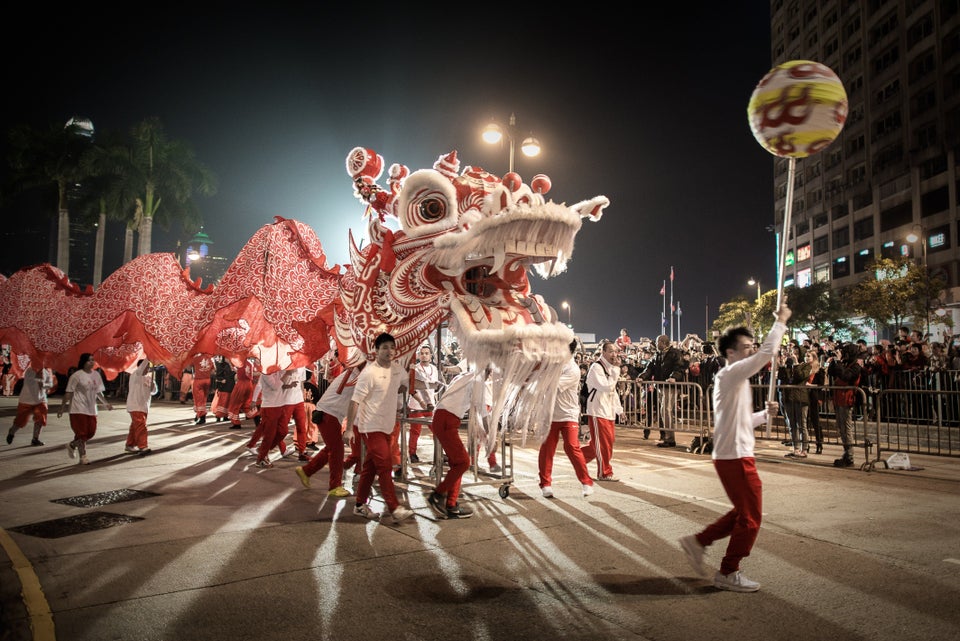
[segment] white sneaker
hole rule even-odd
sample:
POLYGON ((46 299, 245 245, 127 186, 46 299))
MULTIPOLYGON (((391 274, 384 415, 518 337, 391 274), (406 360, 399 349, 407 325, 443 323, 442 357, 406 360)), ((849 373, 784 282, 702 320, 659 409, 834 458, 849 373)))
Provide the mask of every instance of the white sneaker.
POLYGON ((259 453, 257 448, 252 447, 246 449, 246 452, 251 455, 257 457, 259 457, 259 453))
POLYGON ((582 484, 582 492, 584 497, 588 497, 594 493, 594 486, 591 484, 582 484))
POLYGON ((543 497, 546 498, 552 498, 554 495, 551 486, 543 486, 541 489, 543 497))
POLYGON ((81 455, 80 460, 80 464, 83 465, 88 465, 90 464, 89 460, 86 455, 81 455))
POLYGON ((739 570, 726 575, 716 572, 714 579, 714 586, 719 589, 727 590, 737 592, 755 592, 759 590, 760 584, 745 578, 739 570))
POLYGON ((361 516, 371 520, 379 519, 380 514, 371 509, 369 505, 364 503, 360 505, 355 505, 353 512, 354 515, 361 516))
POLYGON ((124 450, 125 452, 130 453, 139 453, 140 450, 137 447, 133 446, 126 446, 124 450))
POLYGON ((414 515, 413 511, 401 505, 400 504, 391 514, 392 522, 396 524, 401 522, 406 519, 414 515))
POLYGON ((489 472, 492 474, 500 474, 502 471, 502 467, 498 464, 494 464, 489 467, 489 472))
POLYGON ((77 459, 77 454, 76 449, 71 442, 66 445, 67 452, 70 459, 77 459))
POLYGON ((685 554, 690 565, 699 576, 708 577, 708 572, 703 563, 704 558, 705 548, 699 543, 694 535, 688 535, 679 539, 679 543, 685 554))

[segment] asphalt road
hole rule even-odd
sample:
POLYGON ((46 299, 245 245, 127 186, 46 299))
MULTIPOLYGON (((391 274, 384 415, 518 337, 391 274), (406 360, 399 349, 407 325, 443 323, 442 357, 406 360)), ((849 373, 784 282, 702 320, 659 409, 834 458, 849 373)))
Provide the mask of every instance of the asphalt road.
MULTIPOLYGON (((779 441, 763 441, 757 455, 764 488, 764 523, 752 556, 743 562, 743 573, 763 585, 757 594, 722 593, 691 570, 677 544, 678 537, 695 532, 730 508, 708 457, 655 447, 634 428, 619 428, 613 464, 621 482, 602 484, 586 499, 561 448, 555 461, 554 499, 542 499, 537 483, 535 443, 513 444, 514 470, 504 479, 468 473, 461 502, 476 511, 470 520, 438 522, 427 504, 427 465, 400 487, 401 500, 415 509, 416 517, 396 527, 352 516, 353 501, 326 498, 326 470, 313 477, 313 489, 303 490, 293 471, 295 459, 280 460, 273 469, 258 470, 242 446, 251 429, 229 430, 224 422, 193 426, 190 407, 160 401, 150 412, 150 457, 123 453, 128 416, 122 407, 101 414, 98 436, 89 444, 89 467, 68 459, 64 447, 71 431, 53 411, 41 447, 30 447, 28 429, 0 450, 0 641, 207 640, 420 640, 617 639, 759 641, 960 639, 960 459, 910 456, 916 471, 837 469, 831 466, 837 447, 801 462, 784 459, 779 441), (89 530, 49 539, 70 529, 80 518, 89 530), (97 506, 89 503, 103 497, 133 499, 97 506)), ((10 424, 15 399, 2 398, 0 412, 10 424)), ((421 440, 420 457, 430 459, 429 433, 421 440)), ((723 551, 715 545, 707 555, 715 569, 723 551)))

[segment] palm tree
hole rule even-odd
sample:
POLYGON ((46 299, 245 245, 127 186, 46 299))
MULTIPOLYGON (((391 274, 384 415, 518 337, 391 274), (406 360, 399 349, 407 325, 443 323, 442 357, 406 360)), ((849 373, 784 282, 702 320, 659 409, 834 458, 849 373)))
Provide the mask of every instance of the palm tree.
MULTIPOLYGON (((83 155, 82 164, 85 170, 95 183, 90 192, 96 195, 95 200, 85 204, 92 209, 96 209, 99 217, 99 233, 104 229, 107 219, 119 221, 125 224, 123 263, 129 262, 133 255, 133 233, 140 223, 137 214, 136 204, 140 192, 139 173, 130 171, 134 165, 130 148, 125 140, 115 134, 109 134, 105 137, 101 136, 104 143, 94 145, 83 155)), ((97 251, 102 263, 102 245, 98 245, 97 251)), ((95 267, 94 286, 100 281, 95 267)))
POLYGON ((209 196, 216 194, 216 178, 205 166, 196 159, 193 151, 185 142, 168 140, 158 119, 150 118, 136 125, 131 132, 129 143, 129 165, 125 172, 134 185, 139 185, 140 194, 135 201, 134 216, 139 222, 139 240, 138 255, 151 253, 152 229, 155 221, 166 229, 176 219, 186 226, 197 226, 200 217, 192 197, 197 193, 209 196))
POLYGON ((14 173, 17 189, 24 190, 35 188, 56 188, 58 211, 58 229, 56 266, 69 276, 70 213, 68 204, 71 188, 80 183, 85 176, 80 161, 83 152, 89 147, 93 132, 92 124, 87 120, 73 118, 64 126, 54 125, 44 132, 25 125, 14 126, 9 135, 11 154, 9 161, 14 173))

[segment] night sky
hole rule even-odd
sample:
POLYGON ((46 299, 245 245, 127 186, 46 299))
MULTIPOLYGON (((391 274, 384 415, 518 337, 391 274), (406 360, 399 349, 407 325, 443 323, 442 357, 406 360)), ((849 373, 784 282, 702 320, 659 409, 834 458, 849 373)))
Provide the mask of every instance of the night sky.
MULTIPOLYGON (((438 156, 456 149, 462 162, 502 175, 507 171, 507 149, 484 145, 478 133, 493 117, 503 122, 515 112, 519 139, 533 133, 544 149, 536 160, 517 155, 516 170, 527 181, 543 172, 554 182, 548 198, 571 204, 602 193, 612 202, 599 223, 585 222, 566 273, 548 282, 531 275, 532 287, 567 318, 560 302, 569 301, 574 329, 613 339, 624 326, 634 339, 657 336, 663 304, 659 291, 674 267, 673 297, 683 308, 678 339, 690 331, 703 335, 719 304, 736 296, 756 296, 746 279, 759 278, 765 290, 774 288, 773 157, 753 139, 745 108, 756 84, 770 68, 769 2, 753 0, 694 9, 680 2, 659 10, 637 5, 630 18, 606 5, 587 14, 562 10, 557 4, 520 8, 501 3, 450 5, 434 14, 399 2, 378 9, 352 2, 338 8, 283 8, 282 2, 253 12, 239 6, 134 16, 120 24, 115 15, 80 4, 72 14, 19 7, 7 22, 23 27, 21 42, 4 38, 4 123, 46 127, 78 115, 92 120, 97 130, 124 130, 149 116, 159 117, 169 138, 187 141, 219 180, 219 195, 197 200, 218 254, 233 257, 256 230, 277 215, 304 221, 316 230, 331 263, 347 263, 348 228, 363 237, 362 206, 354 197, 343 163, 351 148, 363 145, 414 170, 431 166, 438 156)), ((155 228, 153 251, 174 251, 175 236, 155 228)))

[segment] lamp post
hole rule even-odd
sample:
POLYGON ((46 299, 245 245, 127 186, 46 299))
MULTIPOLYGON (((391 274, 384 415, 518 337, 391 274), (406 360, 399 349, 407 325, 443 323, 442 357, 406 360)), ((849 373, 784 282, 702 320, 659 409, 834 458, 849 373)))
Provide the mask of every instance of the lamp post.
MULTIPOLYGON (((481 134, 483 140, 489 144, 495 144, 500 143, 505 135, 508 141, 509 155, 509 172, 514 172, 515 158, 516 130, 516 117, 514 113, 510 114, 506 134, 502 127, 494 121, 485 127, 481 134)), ((539 141, 531 135, 525 138, 521 144, 521 151, 526 157, 533 157, 539 155, 541 148, 539 141)))
POLYGON ((572 307, 568 301, 563 301, 560 306, 567 311, 568 319, 568 327, 572 328, 572 319, 571 321, 572 313, 572 307))
POLYGON ((921 241, 922 251, 923 281, 925 304, 924 313, 926 325, 926 334, 930 333, 929 310, 930 306, 929 295, 929 277, 927 259, 927 239, 925 229, 919 224, 915 224, 910 233, 906 236, 906 240, 912 244, 921 241))
POLYGON ((759 306, 761 299, 761 286, 759 280, 755 279, 751 277, 746 283, 751 286, 756 285, 756 301, 759 306))

